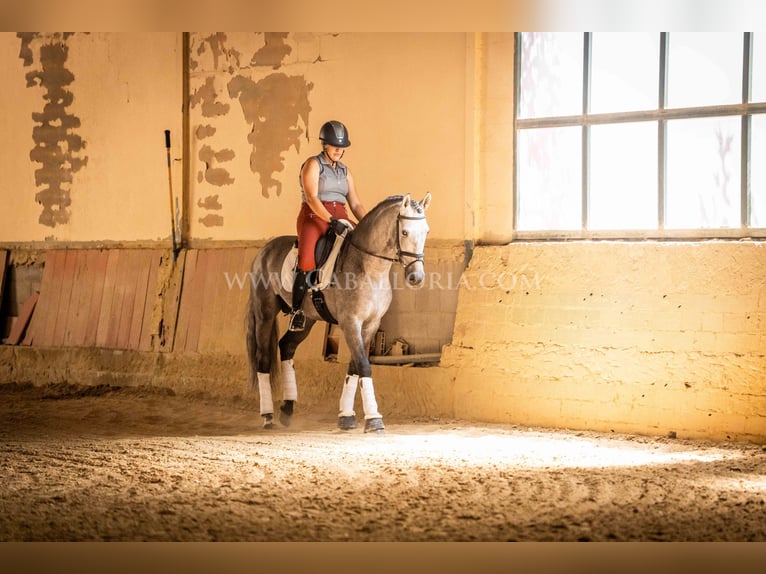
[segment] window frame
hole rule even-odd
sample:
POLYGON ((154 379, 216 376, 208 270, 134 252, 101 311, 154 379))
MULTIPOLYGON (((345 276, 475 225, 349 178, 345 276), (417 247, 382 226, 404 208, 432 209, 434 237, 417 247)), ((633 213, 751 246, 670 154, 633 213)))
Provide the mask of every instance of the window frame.
POLYGON ((723 239, 766 238, 766 228, 749 227, 751 151, 750 147, 751 117, 755 114, 766 114, 766 102, 749 102, 751 91, 753 32, 743 32, 742 91, 740 103, 678 108, 667 108, 668 62, 668 32, 660 32, 658 107, 652 110, 599 113, 590 113, 592 32, 583 32, 583 78, 582 111, 576 115, 519 118, 521 62, 521 33, 517 31, 514 35, 514 99, 513 168, 513 238, 525 240, 541 239, 550 240, 583 239, 723 239), (692 119, 741 116, 740 205, 740 227, 680 229, 665 228, 666 211, 667 121, 681 119, 692 119), (653 229, 593 230, 588 229, 590 151, 590 128, 595 125, 616 124, 631 122, 656 122, 658 127, 657 227, 653 229), (517 159, 517 137, 520 130, 558 127, 581 127, 582 176, 581 225, 580 230, 518 230, 519 206, 519 173, 517 159))

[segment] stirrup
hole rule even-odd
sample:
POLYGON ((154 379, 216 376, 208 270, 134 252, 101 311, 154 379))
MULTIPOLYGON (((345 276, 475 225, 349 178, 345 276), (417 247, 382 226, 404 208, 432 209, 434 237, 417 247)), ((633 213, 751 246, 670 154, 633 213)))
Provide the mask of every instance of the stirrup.
POLYGON ((305 323, 306 321, 305 316, 302 310, 297 310, 291 314, 290 320, 288 328, 289 331, 303 331, 305 327, 305 323))

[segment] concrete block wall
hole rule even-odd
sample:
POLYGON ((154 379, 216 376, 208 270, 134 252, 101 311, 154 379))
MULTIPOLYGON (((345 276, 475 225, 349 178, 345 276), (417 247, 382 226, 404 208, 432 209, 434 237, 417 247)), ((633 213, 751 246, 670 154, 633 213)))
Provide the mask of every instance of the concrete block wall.
POLYGON ((462 280, 452 344, 444 348, 441 368, 453 371, 455 415, 463 418, 536 425, 664 435, 674 431, 678 436, 761 441, 766 437, 766 248, 759 242, 706 242, 702 243, 658 242, 534 242, 477 248, 462 280))

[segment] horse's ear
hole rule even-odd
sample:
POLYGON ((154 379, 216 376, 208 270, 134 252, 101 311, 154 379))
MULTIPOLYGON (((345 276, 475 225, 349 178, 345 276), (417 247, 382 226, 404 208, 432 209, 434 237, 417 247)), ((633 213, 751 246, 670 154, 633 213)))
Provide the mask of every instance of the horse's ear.
POLYGON ((431 202, 431 196, 430 192, 427 192, 425 196, 421 202, 420 202, 424 210, 427 210, 431 202))
POLYGON ((411 194, 407 194, 403 196, 402 203, 402 207, 406 209, 410 205, 411 199, 411 194))

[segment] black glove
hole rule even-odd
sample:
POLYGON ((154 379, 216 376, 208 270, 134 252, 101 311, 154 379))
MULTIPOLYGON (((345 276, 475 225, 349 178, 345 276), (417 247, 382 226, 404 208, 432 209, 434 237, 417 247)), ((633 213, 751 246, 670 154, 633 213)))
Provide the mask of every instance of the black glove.
POLYGON ((346 232, 348 228, 345 224, 338 220, 334 217, 331 217, 329 223, 330 229, 337 235, 341 235, 346 232))

